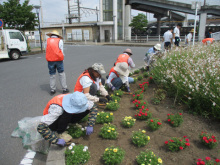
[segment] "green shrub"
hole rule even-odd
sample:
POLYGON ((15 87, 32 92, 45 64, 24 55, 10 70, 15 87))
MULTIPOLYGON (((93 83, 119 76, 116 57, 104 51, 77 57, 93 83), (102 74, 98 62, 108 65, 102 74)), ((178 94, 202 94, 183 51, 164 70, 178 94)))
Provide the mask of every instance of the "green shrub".
POLYGON ((162 160, 161 158, 157 156, 151 151, 146 150, 145 152, 141 152, 136 158, 136 160, 138 164, 139 165, 162 165, 162 160))
POLYGON ((124 150, 118 147, 111 146, 111 147, 106 148, 103 155, 102 159, 104 160, 105 164, 109 165, 113 165, 120 164, 124 158, 125 152, 124 150))
POLYGON ((107 139, 116 139, 118 135, 116 128, 116 126, 111 124, 107 124, 105 123, 103 127, 102 126, 101 130, 99 134, 102 138, 107 139))
POLYGON ((132 140, 133 144, 137 145, 136 146, 140 147, 144 146, 149 143, 150 139, 150 138, 151 137, 146 135, 146 131, 144 130, 141 130, 133 132, 132 136, 132 140))
POLYGON ((112 113, 108 112, 104 112, 102 111, 101 113, 97 113, 96 123, 101 124, 105 123, 109 123, 113 121, 114 117, 113 118, 113 113, 111 112, 112 113))

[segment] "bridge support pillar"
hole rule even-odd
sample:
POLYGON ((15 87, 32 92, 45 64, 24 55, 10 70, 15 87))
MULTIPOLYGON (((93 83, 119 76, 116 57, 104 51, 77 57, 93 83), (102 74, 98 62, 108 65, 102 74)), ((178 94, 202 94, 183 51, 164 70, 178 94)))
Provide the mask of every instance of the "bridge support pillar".
POLYGON ((129 25, 131 22, 131 5, 126 5, 125 8, 125 15, 124 30, 125 33, 124 36, 125 34, 124 39, 126 41, 130 41, 131 39, 131 27, 129 25))
POLYGON ((201 13, 200 16, 199 32, 199 37, 198 35, 199 41, 200 41, 204 39, 205 38, 205 34, 206 26, 207 13, 201 13))
POLYGON ((161 27, 161 21, 160 23, 161 19, 161 15, 159 15, 155 18, 157 18, 157 35, 160 35, 161 27))

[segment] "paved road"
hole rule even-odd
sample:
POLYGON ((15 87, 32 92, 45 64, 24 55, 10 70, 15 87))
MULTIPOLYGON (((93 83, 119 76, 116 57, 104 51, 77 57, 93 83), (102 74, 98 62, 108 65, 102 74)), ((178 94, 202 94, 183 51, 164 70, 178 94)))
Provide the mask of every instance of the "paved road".
MULTIPOLYGON (((12 131, 16 128, 18 120, 19 120, 25 117, 33 117, 42 115, 43 110, 47 102, 53 97, 49 95, 49 78, 47 64, 44 57, 44 54, 36 54, 38 55, 26 56, 17 61, 5 60, 0 60, 0 114, 0 121, 1 125, 0 129, 1 135, 0 144, 1 148, 0 153, 0 165, 18 165, 26 153, 26 150, 22 148, 21 138, 11 138, 12 131)), ((73 91, 77 78, 83 71, 94 63, 97 62, 103 63, 107 72, 110 70, 114 63, 118 54, 128 47, 100 46, 77 46, 65 45, 64 50, 66 56, 64 63, 67 80, 67 84, 70 91, 73 91)), ((144 65, 143 59, 144 55, 148 48, 140 47, 132 47, 133 55, 132 57, 137 67, 144 65)), ((34 164, 45 164, 46 156, 39 154, 35 156, 34 164)), ((60 85, 57 78, 57 95, 62 92, 60 85)))

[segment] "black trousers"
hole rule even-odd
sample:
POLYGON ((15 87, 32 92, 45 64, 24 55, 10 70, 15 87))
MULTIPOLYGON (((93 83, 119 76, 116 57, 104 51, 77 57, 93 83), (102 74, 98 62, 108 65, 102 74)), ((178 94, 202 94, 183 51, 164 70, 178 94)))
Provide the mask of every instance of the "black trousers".
POLYGON ((55 122, 50 125, 49 124, 49 128, 53 131, 55 131, 59 134, 63 133, 66 129, 69 123, 77 123, 87 115, 90 111, 91 110, 86 110, 85 112, 77 114, 70 114, 64 111, 62 115, 60 116, 59 117, 55 122))

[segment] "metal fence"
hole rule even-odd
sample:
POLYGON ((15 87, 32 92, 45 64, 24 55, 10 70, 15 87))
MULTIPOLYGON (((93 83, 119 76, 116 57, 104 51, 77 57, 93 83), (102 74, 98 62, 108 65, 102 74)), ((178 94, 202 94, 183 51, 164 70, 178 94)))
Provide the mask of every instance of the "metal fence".
POLYGON ((218 41, 220 40, 220 32, 214 32, 216 33, 212 33, 211 36, 213 38, 218 41))

